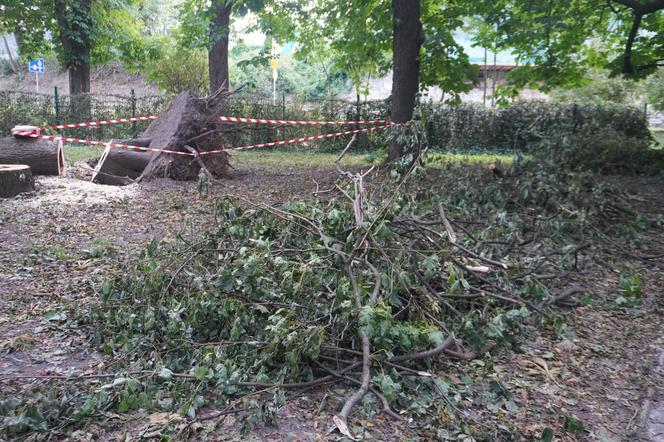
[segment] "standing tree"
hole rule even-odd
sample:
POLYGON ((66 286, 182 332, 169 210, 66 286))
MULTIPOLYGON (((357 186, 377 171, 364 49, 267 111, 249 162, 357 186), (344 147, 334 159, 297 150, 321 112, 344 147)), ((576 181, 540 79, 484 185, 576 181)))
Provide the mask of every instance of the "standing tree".
POLYGON ((180 7, 181 15, 181 24, 177 37, 180 44, 187 48, 207 48, 210 77, 210 88, 213 93, 224 85, 228 89, 230 84, 229 73, 229 41, 231 26, 231 17, 235 15, 244 16, 250 11, 257 12, 265 5, 265 0, 214 0, 210 1, 202 0, 185 0, 180 7))
MULTIPOLYGON (((282 25, 278 29, 282 40, 294 39, 298 41, 297 56, 312 60, 329 58, 334 62, 335 68, 347 74, 352 80, 358 93, 365 78, 374 75, 383 75, 393 68, 392 121, 402 122, 411 119, 418 91, 433 86, 439 87, 449 94, 449 102, 459 101, 459 93, 472 89, 472 81, 476 76, 476 69, 471 68, 464 50, 454 39, 454 32, 463 26, 463 18, 469 14, 471 1, 455 0, 443 2, 439 0, 321 0, 294 8, 266 8, 265 14, 272 14, 269 19, 282 25)), ((400 156, 404 148, 397 143, 393 143, 390 150, 390 159, 400 156)))
POLYGON ((70 93, 75 94, 90 91, 90 68, 95 63, 103 63, 118 57, 126 64, 132 67, 139 65, 146 59, 148 52, 147 40, 144 36, 142 23, 138 18, 140 10, 144 7, 144 0, 117 0, 113 1, 89 0, 10 0, 1 6, 0 30, 16 34, 20 55, 24 57, 31 57, 54 51, 69 72, 69 83, 70 93), (56 36, 56 40, 44 39, 47 30, 56 36))
POLYGON ((58 27, 58 35, 62 48, 62 59, 69 73, 69 94, 76 94, 90 92, 91 49, 93 40, 94 26, 92 18, 92 0, 78 0, 72 1, 54 0, 54 12, 58 27))
POLYGON ((229 50, 230 17, 233 3, 229 0, 217 0, 211 2, 212 17, 210 25, 209 36, 208 60, 209 66, 210 90, 214 92, 222 87, 229 88, 229 58, 228 56, 229 50))
MULTIPOLYGON (((412 119, 416 100, 416 96, 419 89, 420 61, 420 49, 424 39, 423 29, 420 20, 420 0, 392 0, 393 30, 393 71, 391 116, 392 122, 403 123, 412 119)), ((390 146, 388 160, 395 160, 403 155, 404 147, 399 141, 393 140, 390 146)))

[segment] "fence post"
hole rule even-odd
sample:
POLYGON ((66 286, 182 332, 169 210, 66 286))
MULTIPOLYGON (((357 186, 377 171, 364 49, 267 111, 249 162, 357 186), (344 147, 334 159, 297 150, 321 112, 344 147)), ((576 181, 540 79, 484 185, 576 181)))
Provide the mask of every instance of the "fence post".
MULTIPOLYGON (((135 91, 132 87, 130 94, 131 108, 131 114, 132 118, 136 117, 136 100, 135 91)), ((132 133, 134 139, 137 135, 137 126, 135 121, 133 121, 132 124, 132 133)))
POLYGON ((61 123, 60 120, 60 107, 59 100, 58 87, 54 85, 54 100, 55 120, 55 124, 58 125, 61 123))
MULTIPOLYGON (((285 120, 286 118, 286 105, 285 92, 282 92, 282 120, 285 120)), ((286 136, 286 130, 285 125, 282 130, 282 137, 285 138, 286 136)))

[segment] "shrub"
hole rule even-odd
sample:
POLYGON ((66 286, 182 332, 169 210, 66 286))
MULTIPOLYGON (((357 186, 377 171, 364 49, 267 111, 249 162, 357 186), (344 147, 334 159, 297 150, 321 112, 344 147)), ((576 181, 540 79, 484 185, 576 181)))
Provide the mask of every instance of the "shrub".
POLYGON ((664 151, 650 149, 650 141, 628 136, 624 133, 611 129, 601 132, 586 131, 579 133, 558 133, 536 144, 539 148, 536 154, 545 162, 554 167, 570 170, 588 170, 604 174, 635 174, 654 175, 664 170, 664 151))
POLYGON ((421 105, 421 109, 430 146, 435 148, 458 149, 485 149, 530 152, 544 139, 560 133, 574 134, 579 133, 601 133, 607 130, 611 130, 626 137, 646 141, 652 140, 645 115, 641 110, 633 107, 613 105, 587 105, 548 103, 541 101, 526 101, 499 108, 486 108, 480 105, 468 104, 453 107, 429 103, 421 105))
POLYGON ((162 57, 149 63, 147 67, 147 79, 155 82, 160 89, 165 93, 174 94, 187 90, 192 90, 201 95, 206 95, 209 91, 209 73, 207 53, 203 50, 166 47, 162 57))

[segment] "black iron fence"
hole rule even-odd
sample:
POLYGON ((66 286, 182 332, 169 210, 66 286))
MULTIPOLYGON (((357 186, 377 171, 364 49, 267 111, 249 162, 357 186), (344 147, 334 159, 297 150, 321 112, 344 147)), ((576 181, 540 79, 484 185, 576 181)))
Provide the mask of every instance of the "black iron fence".
MULTIPOLYGON (((56 87, 51 95, 17 91, 0 91, 0 133, 8 134, 15 125, 48 126, 54 124, 61 124, 103 120, 115 118, 158 115, 165 110, 171 97, 161 95, 137 96, 133 93, 128 96, 98 94, 64 95, 59 94, 56 87)), ((371 102, 355 103, 339 100, 304 101, 283 96, 274 101, 272 97, 256 96, 234 96, 224 101, 221 111, 224 115, 259 118, 297 120, 344 120, 384 118, 387 109, 384 102, 371 102)), ((267 142, 282 139, 300 137, 344 130, 338 126, 331 127, 307 126, 284 127, 243 125, 243 130, 225 135, 224 146, 234 146, 267 142)), ((119 124, 67 129, 62 132, 68 136, 100 140, 132 138, 141 133, 151 122, 146 121, 127 124, 119 124)), ((312 144, 324 149, 334 150, 342 146, 346 139, 321 140, 312 144)), ((367 145, 368 136, 360 137, 359 146, 363 147, 367 145)))

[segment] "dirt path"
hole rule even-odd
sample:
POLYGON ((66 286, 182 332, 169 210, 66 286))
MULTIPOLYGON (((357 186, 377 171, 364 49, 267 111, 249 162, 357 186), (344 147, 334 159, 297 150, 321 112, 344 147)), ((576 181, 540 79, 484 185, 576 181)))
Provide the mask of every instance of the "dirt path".
MULTIPOLYGON (((38 178, 40 190, 34 194, 0 202, 0 372, 2 376, 93 373, 105 359, 90 348, 78 324, 65 313, 72 307, 80 308, 95 300, 92 295, 102 278, 115 271, 112 262, 129 259, 154 238, 170 241, 176 232, 187 238, 196 237, 200 225, 210 218, 214 198, 227 193, 238 194, 254 200, 276 203, 310 194, 316 187, 315 180, 323 189, 334 182, 336 174, 332 169, 281 170, 252 168, 221 184, 213 186, 206 198, 199 197, 194 183, 179 183, 163 180, 123 188, 99 186, 71 178, 38 178)), ((518 409, 491 410, 468 403, 474 417, 496 428, 517 429, 517 440, 538 437, 546 427, 554 429, 557 440, 664 440, 664 331, 661 325, 664 302, 664 262, 660 259, 636 259, 628 254, 651 255, 664 250, 664 232, 653 227, 637 251, 616 250, 613 259, 597 274, 579 276, 579 282, 590 288, 593 305, 575 308, 560 323, 552 322, 528 330, 521 350, 497 352, 489 376, 508 388, 518 409), (640 276, 645 304, 628 309, 608 306, 609 300, 615 298, 627 271, 640 276), (585 428, 576 437, 564 430, 565 418, 577 417, 585 428)), ((289 432, 295 441, 326 438, 327 424, 320 413, 311 413, 325 397, 313 394, 306 400, 300 398, 283 409, 280 429, 257 430, 256 437, 277 440, 289 432)), ((664 185, 646 180, 627 180, 622 184, 637 191, 641 206, 651 217, 664 216, 664 185)), ((137 416, 133 422, 121 421, 120 427, 89 429, 90 434, 104 439, 135 438, 145 429, 145 416, 137 416)), ((368 434, 379 440, 396 440, 410 433, 406 424, 398 432, 380 418, 368 434)), ((440 367, 449 377, 465 384, 469 365, 448 361, 440 367)), ((210 435, 238 427, 231 416, 205 424, 210 435)), ((12 395, 37 384, 37 380, 25 383, 2 383, 3 395, 12 395)), ((486 367, 472 366, 478 376, 486 367)), ((497 435, 494 440, 509 440, 497 435)), ((218 440, 199 435, 201 439, 218 440)))

